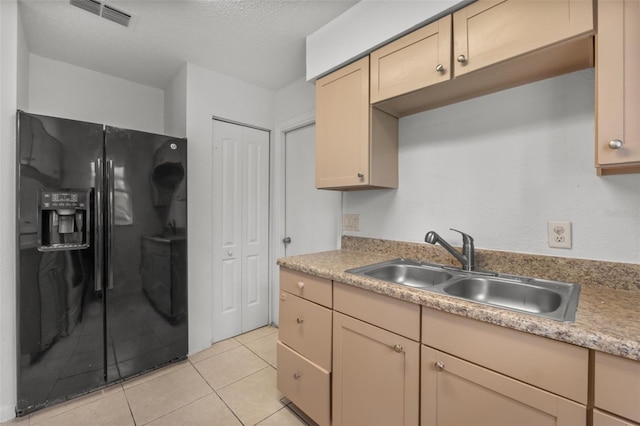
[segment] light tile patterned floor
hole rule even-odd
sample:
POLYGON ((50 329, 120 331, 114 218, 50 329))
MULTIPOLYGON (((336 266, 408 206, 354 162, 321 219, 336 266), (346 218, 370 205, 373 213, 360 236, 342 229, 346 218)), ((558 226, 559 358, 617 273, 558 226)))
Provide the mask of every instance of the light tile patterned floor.
POLYGON ((136 426, 260 425, 305 426, 313 423, 297 414, 296 409, 276 389, 276 352, 277 328, 264 327, 215 344, 206 350, 190 356, 188 360, 158 370, 56 406, 41 410, 28 416, 1 424, 9 426, 80 426, 91 425, 120 426, 136 426))

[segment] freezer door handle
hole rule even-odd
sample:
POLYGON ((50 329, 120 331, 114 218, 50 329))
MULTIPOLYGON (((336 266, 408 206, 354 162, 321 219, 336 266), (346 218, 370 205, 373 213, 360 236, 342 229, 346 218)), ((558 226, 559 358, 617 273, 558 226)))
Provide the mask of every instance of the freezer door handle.
POLYGON ((113 160, 107 160, 107 174, 108 196, 107 222, 106 247, 106 261, 108 273, 107 289, 114 289, 113 276, 113 250, 112 252, 115 226, 114 227, 115 215, 115 181, 113 160))
POLYGON ((92 164, 95 175, 94 180, 95 187, 94 214, 93 216, 95 233, 94 242, 94 290, 99 293, 103 288, 103 253, 104 245, 103 237, 104 233, 103 214, 103 176, 103 166, 102 159, 98 158, 92 164))

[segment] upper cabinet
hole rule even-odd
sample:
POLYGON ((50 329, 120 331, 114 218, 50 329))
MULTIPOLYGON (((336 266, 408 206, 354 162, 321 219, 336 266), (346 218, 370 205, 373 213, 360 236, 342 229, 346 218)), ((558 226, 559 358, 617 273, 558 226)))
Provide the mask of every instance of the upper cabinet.
POLYGON ((369 100, 369 57, 365 57, 316 81, 316 187, 320 189, 345 189, 396 188, 398 180, 398 166, 397 155, 398 127, 397 118, 371 107, 369 100))
POLYGON ((636 0, 598 1, 598 33, 596 38, 596 167, 599 175, 636 172, 640 172, 640 51, 638 44, 640 37, 640 3, 636 0))
POLYGON ((378 108, 400 117, 435 108, 535 81, 593 66, 594 3, 590 0, 560 0, 540 1, 518 0, 479 0, 453 13, 450 48, 444 47, 448 29, 446 17, 377 50, 372 53, 372 102, 378 108), (373 69, 377 56, 385 57, 387 50, 396 51, 404 44, 412 47, 415 40, 423 40, 419 32, 435 33, 437 25, 438 48, 432 39, 429 50, 413 48, 419 58, 404 59, 405 65, 396 64, 383 76, 375 77, 373 69), (434 65, 421 67, 424 74, 430 74, 436 68, 442 72, 438 84, 428 81, 426 76, 421 76, 425 82, 417 83, 412 71, 402 71, 418 69, 416 63, 425 61, 436 54, 441 54, 448 50, 450 54, 449 60, 441 59, 434 65), (380 89, 376 89, 376 78, 380 80, 380 89))
MULTIPOLYGON (((316 81, 316 188, 341 189, 397 188, 398 182, 398 118, 524 84, 594 66, 594 0, 589 0, 478 0, 446 16, 379 48, 362 58, 316 81)), ((636 0, 606 0, 598 2, 599 13, 604 15, 600 20, 599 50, 598 93, 598 166, 602 172, 628 170, 631 164, 640 171, 640 120, 624 119, 639 116, 640 81, 637 70, 640 64, 640 51, 636 47, 640 34, 640 7, 636 0)))
POLYGON ((530 1, 524 0, 479 0, 458 11, 453 14, 454 42, 453 54, 456 77, 544 47, 552 45, 593 31, 593 2, 581 0, 530 1))
POLYGON ((371 62, 371 104, 387 99, 441 82, 451 78, 451 51, 452 19, 450 14, 439 20, 411 33, 372 52, 370 56, 371 62))

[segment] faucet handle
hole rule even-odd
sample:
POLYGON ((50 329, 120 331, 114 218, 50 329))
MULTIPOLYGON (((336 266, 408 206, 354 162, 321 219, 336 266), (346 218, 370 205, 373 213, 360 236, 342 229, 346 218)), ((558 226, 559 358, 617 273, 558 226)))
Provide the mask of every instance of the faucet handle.
POLYGON ((463 244, 473 244, 473 238, 469 235, 463 232, 453 228, 450 228, 450 230, 457 232, 461 234, 463 239, 463 244))

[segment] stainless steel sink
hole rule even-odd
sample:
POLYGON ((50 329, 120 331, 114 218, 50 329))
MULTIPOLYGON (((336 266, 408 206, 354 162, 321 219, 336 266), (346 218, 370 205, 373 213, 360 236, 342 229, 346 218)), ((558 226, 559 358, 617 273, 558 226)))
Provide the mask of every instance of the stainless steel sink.
POLYGON ((547 280, 485 272, 473 272, 401 258, 349 270, 346 272, 379 279, 431 292, 455 297, 470 301, 535 315, 560 321, 574 322, 580 293, 580 285, 547 280))
POLYGON ((352 272, 363 275, 412 287, 422 288, 436 285, 454 278, 452 274, 438 267, 431 267, 421 263, 404 259, 400 259, 388 264, 377 264, 370 267, 358 268, 358 272, 352 272))

